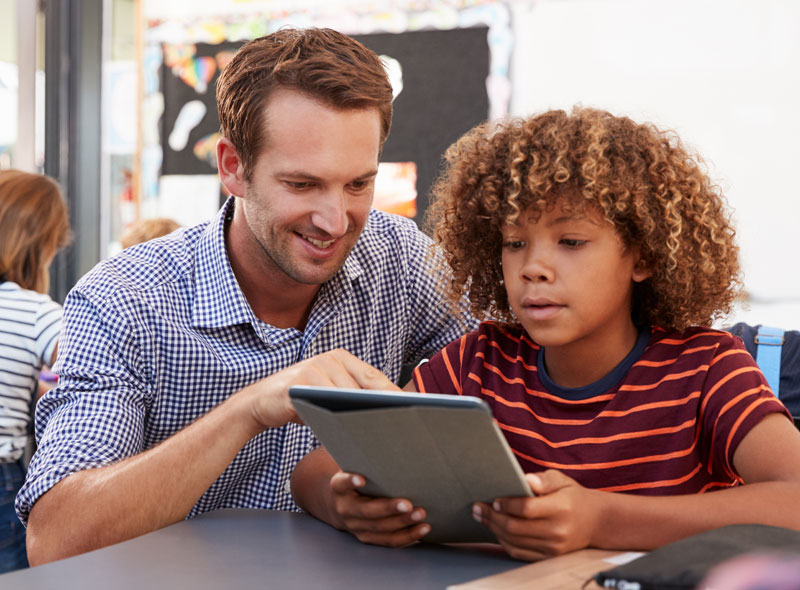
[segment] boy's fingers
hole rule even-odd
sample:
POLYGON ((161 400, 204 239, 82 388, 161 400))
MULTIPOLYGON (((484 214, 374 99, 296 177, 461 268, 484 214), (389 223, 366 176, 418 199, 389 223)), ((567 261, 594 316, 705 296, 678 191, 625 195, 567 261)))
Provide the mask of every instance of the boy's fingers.
POLYGON ((364 531, 353 534, 362 542, 390 547, 404 547, 412 544, 418 541, 430 532, 430 524, 423 523, 398 531, 389 534, 380 532, 370 531, 364 531))
POLYGON ((552 556, 545 553, 545 552, 530 548, 525 548, 504 542, 501 542, 501 544, 509 556, 517 560, 531 562, 539 561, 552 556))
POLYGON ((337 493, 344 493, 355 490, 365 485, 365 481, 362 475, 350 473, 340 471, 332 476, 330 481, 331 489, 337 493))
POLYGON ((551 469, 534 474, 526 474, 526 479, 533 492, 538 495, 544 495, 556 492, 560 489, 574 483, 574 480, 560 471, 551 469))
POLYGON ((428 524, 422 522, 423 517, 417 515, 413 518, 408 514, 402 514, 398 515, 392 515, 380 518, 359 518, 353 515, 345 520, 346 529, 356 533, 384 533, 393 534, 416 526, 422 524, 428 524))
POLYGON ((487 506, 484 518, 474 517, 492 531, 506 551, 514 558, 529 561, 533 561, 554 555, 549 541, 550 527, 545 521, 528 520, 492 511, 487 506))
POLYGON ((370 520, 382 519, 398 516, 403 522, 403 526, 422 522, 426 516, 425 510, 421 508, 415 508, 408 500, 402 499, 372 498, 362 496, 355 498, 346 498, 339 501, 339 513, 348 515, 354 518, 370 520))
POLYGON ((492 508, 496 511, 530 519, 546 517, 555 509, 553 495, 558 491, 576 483, 573 479, 557 470, 549 470, 535 474, 526 474, 526 479, 535 495, 534 497, 517 497, 497 498, 492 504, 492 508))

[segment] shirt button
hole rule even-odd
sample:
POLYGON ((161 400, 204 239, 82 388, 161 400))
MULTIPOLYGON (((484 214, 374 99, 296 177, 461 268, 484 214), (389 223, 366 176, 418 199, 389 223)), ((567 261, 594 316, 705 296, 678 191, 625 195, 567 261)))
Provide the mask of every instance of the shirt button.
POLYGON ((288 478, 283 485, 285 494, 290 495, 291 495, 291 486, 290 481, 288 478))

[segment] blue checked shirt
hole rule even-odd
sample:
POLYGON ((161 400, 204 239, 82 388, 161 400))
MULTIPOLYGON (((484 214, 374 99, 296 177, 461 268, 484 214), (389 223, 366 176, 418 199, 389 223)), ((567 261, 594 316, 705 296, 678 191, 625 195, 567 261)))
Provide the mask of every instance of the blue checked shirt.
MULTIPOLYGON (((403 364, 430 356, 475 324, 466 314, 454 314, 442 299, 427 254, 430 241, 411 221, 372 210, 364 230, 342 269, 320 289, 305 330, 279 329, 258 320, 247 302, 231 269, 224 243, 224 220, 230 199, 214 220, 129 249, 102 262, 80 280, 67 297, 56 371, 60 384, 40 400, 35 418, 38 447, 15 505, 23 523, 37 499, 68 474, 116 462, 150 448, 202 416, 239 389, 301 360, 341 346, 397 381, 403 364)), ((319 444, 307 427, 291 424, 259 434, 245 445, 234 460, 190 511, 189 517, 226 506, 299 511, 291 497, 287 481, 297 461, 319 444)))

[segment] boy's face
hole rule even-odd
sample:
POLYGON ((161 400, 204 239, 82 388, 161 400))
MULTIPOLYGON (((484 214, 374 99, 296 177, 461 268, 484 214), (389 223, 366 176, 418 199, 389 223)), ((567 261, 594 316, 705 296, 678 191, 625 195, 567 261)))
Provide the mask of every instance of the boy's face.
POLYGON ((548 358, 558 351, 587 354, 621 341, 628 342, 635 331, 631 317, 631 299, 634 282, 647 279, 647 272, 641 269, 635 252, 627 251, 614 227, 596 210, 566 213, 559 205, 551 211, 545 211, 536 222, 530 214, 523 212, 516 224, 504 226, 503 235, 502 260, 504 281, 511 308, 530 336, 548 349, 548 358))

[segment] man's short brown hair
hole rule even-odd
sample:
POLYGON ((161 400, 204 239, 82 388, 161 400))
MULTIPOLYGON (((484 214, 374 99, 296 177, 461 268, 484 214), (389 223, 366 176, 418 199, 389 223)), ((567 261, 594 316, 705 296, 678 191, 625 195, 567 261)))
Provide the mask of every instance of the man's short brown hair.
POLYGON ((219 77, 216 92, 221 134, 231 141, 242 161, 245 179, 250 180, 254 161, 264 147, 264 108, 271 92, 277 88, 295 89, 336 109, 377 108, 381 121, 381 146, 390 132, 392 113, 392 88, 382 62, 376 54, 357 41, 339 32, 324 28, 292 29, 286 28, 249 42, 242 46, 219 77))

